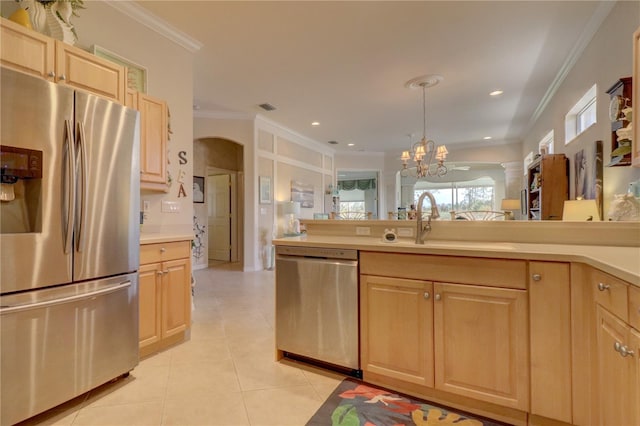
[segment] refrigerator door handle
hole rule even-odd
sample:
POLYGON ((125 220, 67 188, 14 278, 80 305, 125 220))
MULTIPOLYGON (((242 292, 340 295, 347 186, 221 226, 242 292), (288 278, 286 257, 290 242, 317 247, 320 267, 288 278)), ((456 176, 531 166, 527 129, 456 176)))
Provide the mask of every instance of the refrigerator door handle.
POLYGON ((65 210, 62 215, 65 221, 63 232, 64 232, 64 244, 63 249, 65 254, 69 254, 72 249, 73 227, 74 227, 73 214, 76 202, 75 195, 76 194, 75 187, 76 175, 75 162, 75 153, 72 126, 70 120, 65 120, 65 131, 66 157, 66 167, 63 168, 63 183, 64 187, 63 194, 64 199, 62 205, 65 210))
POLYGON ((103 296, 131 286, 131 281, 127 280, 114 286, 86 293, 50 300, 15 306, 8 306, 0 307, 0 315, 11 313, 15 313, 38 308, 44 308, 52 306, 100 296, 103 296))
POLYGON ((80 163, 80 171, 79 182, 76 183, 79 189, 77 209, 76 236, 76 251, 81 252, 84 250, 86 237, 84 230, 86 222, 88 192, 87 177, 88 175, 86 153, 86 145, 85 131, 82 122, 77 122, 78 148, 79 152, 78 156, 78 160, 80 163))

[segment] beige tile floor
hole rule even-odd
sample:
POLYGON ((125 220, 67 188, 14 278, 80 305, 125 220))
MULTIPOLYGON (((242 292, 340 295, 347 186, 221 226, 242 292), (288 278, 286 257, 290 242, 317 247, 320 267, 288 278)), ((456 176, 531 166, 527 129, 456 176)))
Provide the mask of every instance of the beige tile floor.
POLYGON ((288 361, 274 362, 274 275, 272 271, 242 272, 229 266, 220 265, 215 267, 194 272, 196 282, 191 334, 189 341, 142 360, 127 378, 103 386, 25 422, 30 425, 107 425, 111 426, 132 425, 278 425, 304 425, 339 383, 343 376, 288 361))

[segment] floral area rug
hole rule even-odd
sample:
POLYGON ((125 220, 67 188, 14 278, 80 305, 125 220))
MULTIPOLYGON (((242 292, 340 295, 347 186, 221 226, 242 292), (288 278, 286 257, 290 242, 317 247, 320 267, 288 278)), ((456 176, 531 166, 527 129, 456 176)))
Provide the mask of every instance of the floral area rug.
POLYGON ((405 426, 414 425, 418 426, 435 425, 476 426, 496 426, 504 424, 435 405, 373 386, 351 378, 343 380, 305 426, 405 426))

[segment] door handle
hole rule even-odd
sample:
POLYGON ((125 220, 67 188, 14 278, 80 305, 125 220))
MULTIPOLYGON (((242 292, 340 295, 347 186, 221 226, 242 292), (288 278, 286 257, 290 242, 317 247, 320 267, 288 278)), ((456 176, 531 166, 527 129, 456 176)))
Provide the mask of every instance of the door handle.
POLYGON ((88 176, 86 153, 86 143, 84 127, 81 121, 77 123, 78 137, 78 142, 80 169, 80 180, 79 184, 81 187, 78 205, 78 213, 77 232, 76 239, 77 237, 76 250, 81 253, 84 249, 86 238, 85 233, 87 210, 86 204, 88 199, 88 176))
POLYGON ((67 211, 62 213, 66 221, 65 229, 63 250, 65 254, 69 254, 72 249, 72 242, 74 223, 74 213, 76 200, 75 198, 76 194, 75 185, 76 180, 75 155, 73 132, 72 126, 70 120, 65 120, 65 139, 66 149, 66 166, 63 170, 63 174, 64 184, 66 188, 64 192, 66 199, 63 207, 67 211))

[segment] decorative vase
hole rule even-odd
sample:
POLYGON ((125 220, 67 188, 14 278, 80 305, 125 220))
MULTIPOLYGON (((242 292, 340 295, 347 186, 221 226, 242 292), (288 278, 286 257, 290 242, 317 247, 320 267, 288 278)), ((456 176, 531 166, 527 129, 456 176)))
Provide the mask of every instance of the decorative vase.
POLYGON ((14 13, 10 15, 8 19, 21 25, 29 29, 33 29, 32 26, 29 14, 26 10, 22 8, 18 8, 14 13))
POLYGON ((67 1, 56 1, 44 5, 36 0, 19 0, 20 7, 28 12, 33 29, 43 34, 72 45, 76 42, 77 38, 73 27, 70 23, 70 19, 73 13, 71 3, 67 1))

